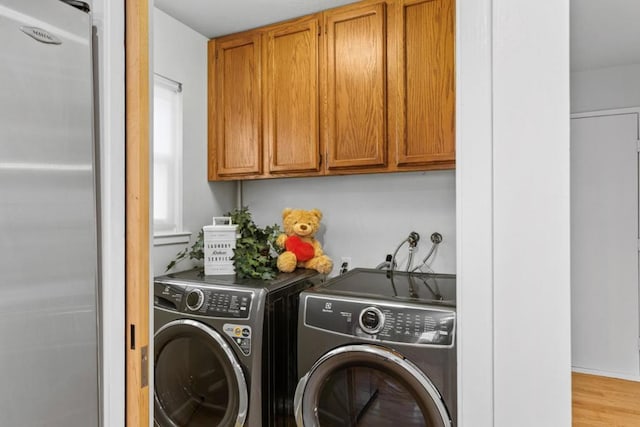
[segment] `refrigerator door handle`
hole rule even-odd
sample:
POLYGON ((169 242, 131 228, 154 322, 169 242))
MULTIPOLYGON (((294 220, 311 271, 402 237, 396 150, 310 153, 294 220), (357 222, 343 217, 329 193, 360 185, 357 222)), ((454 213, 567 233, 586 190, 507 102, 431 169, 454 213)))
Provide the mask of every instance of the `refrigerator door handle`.
POLYGON ((84 12, 90 12, 90 5, 86 2, 78 0, 61 0, 61 1, 70 5, 84 12))

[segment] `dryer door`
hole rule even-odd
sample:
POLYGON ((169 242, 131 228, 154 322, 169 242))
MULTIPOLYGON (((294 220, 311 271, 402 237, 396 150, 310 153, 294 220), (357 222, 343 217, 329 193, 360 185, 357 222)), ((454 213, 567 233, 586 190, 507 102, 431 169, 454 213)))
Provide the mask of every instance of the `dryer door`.
POLYGON ((451 419, 441 396, 433 384, 425 374, 411 362, 393 350, 375 345, 361 344, 340 347, 329 352, 319 359, 311 369, 300 381, 296 390, 295 399, 296 421, 298 426, 311 427, 397 426, 410 427, 448 427, 452 425, 451 419))
POLYGON ((243 426, 247 415, 248 398, 246 381, 241 367, 231 348, 220 334, 211 328, 199 322, 187 318, 168 323, 157 331, 154 338, 155 354, 154 373, 155 371, 154 416, 155 425, 162 427, 182 427, 207 426, 236 427, 243 426))

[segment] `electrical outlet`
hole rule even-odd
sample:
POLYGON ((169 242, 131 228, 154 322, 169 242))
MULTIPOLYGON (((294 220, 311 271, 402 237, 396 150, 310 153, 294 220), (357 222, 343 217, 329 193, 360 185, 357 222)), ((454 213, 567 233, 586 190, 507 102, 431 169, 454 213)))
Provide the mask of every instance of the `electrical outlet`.
POLYGON ((340 263, 340 269, 339 274, 343 274, 347 272, 347 271, 351 269, 351 257, 342 257, 340 263))

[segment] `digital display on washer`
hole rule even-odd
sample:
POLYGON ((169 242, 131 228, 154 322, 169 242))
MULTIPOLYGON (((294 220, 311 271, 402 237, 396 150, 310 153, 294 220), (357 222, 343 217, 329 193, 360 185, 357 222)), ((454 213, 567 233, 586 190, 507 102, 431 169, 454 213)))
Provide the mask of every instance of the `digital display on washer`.
POLYGON ((454 342, 455 328, 455 312, 448 310, 439 310, 428 307, 406 306, 401 306, 333 298, 308 296, 305 301, 305 324, 316 328, 346 335, 364 337, 387 342, 444 346, 452 346, 454 342))

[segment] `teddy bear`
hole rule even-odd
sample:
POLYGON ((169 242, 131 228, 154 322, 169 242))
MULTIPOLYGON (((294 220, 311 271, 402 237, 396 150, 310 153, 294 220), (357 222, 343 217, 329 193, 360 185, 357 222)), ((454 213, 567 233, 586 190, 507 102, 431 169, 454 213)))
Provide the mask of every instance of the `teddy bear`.
POLYGON ((276 245, 285 250, 277 258, 277 267, 282 272, 292 272, 298 267, 316 270, 322 274, 328 274, 333 269, 333 262, 328 256, 324 255, 320 242, 313 237, 319 229, 322 216, 321 210, 316 209, 308 210, 285 208, 282 214, 284 232, 276 239, 276 245))

